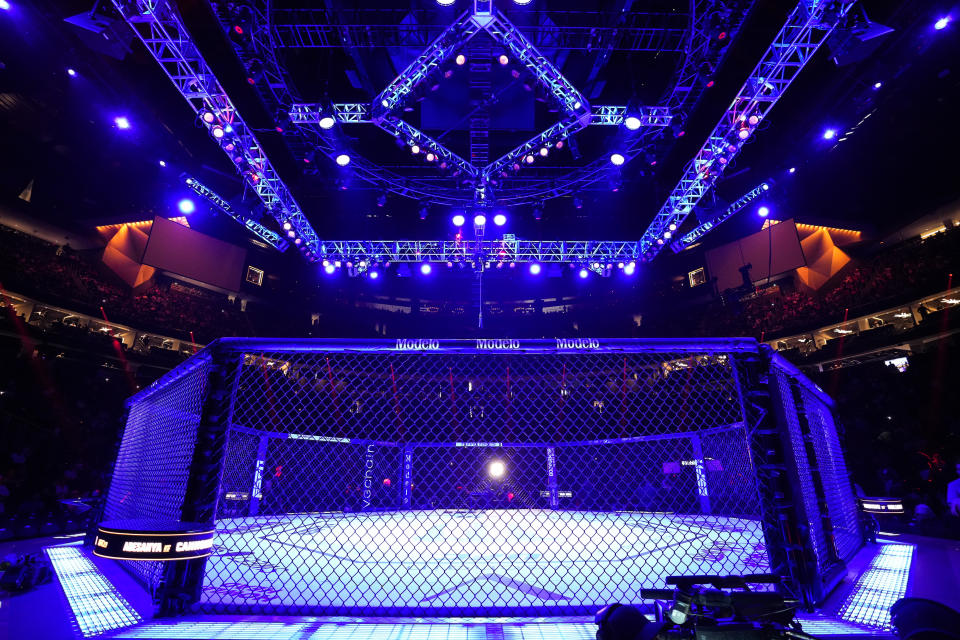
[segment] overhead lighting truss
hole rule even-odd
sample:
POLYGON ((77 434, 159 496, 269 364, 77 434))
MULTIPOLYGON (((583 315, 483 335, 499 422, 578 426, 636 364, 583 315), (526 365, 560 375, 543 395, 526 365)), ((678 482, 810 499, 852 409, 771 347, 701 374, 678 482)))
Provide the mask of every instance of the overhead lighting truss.
POLYGON ((522 240, 508 237, 500 239, 462 240, 363 240, 323 241, 320 252, 321 258, 332 261, 354 261, 405 263, 464 263, 491 262, 588 264, 599 263, 605 264, 639 260, 639 244, 635 241, 540 241, 522 240))
POLYGON ((709 232, 734 215, 770 189, 769 183, 764 182, 744 194, 720 214, 712 219, 701 224, 675 241, 670 245, 672 250, 677 253, 689 247, 699 241, 709 232))
POLYGON ((458 170, 470 177, 477 177, 478 171, 473 165, 456 154, 450 151, 440 143, 428 135, 420 131, 405 121, 392 115, 387 115, 377 121, 376 125, 394 137, 404 141, 409 144, 416 144, 425 152, 433 152, 437 157, 436 163, 445 163, 454 171, 458 170))
POLYGON ((695 157, 684 168, 682 177, 639 241, 645 261, 654 259, 669 238, 668 232, 671 226, 678 228, 722 173, 790 85, 852 6, 852 2, 832 0, 802 0, 790 13, 784 25, 695 157))
POLYGON ((164 71, 210 133, 218 125, 225 132, 220 144, 247 184, 254 191, 277 222, 288 221, 303 242, 304 253, 310 258, 319 248, 319 239, 291 193, 274 169, 253 132, 245 123, 201 54, 170 0, 113 0, 113 5, 164 71), (214 114, 213 122, 208 122, 199 116, 207 112, 214 114))
POLYGON ((224 198, 201 183, 193 177, 186 177, 185 182, 186 186, 199 196, 203 198, 234 220, 242 225, 263 241, 279 251, 283 252, 289 247, 289 243, 277 233, 265 227, 260 223, 237 212, 224 198))

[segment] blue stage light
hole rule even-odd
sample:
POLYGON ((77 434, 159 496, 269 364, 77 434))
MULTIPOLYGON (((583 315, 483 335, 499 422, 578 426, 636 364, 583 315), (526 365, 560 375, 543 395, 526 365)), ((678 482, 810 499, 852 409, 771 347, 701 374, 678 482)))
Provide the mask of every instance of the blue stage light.
POLYGON ((831 140, 835 137, 837 132, 836 129, 828 128, 823 133, 823 138, 827 140, 831 140))
POLYGON ((760 217, 765 218, 769 215, 770 211, 768 207, 766 206, 762 206, 758 208, 757 212, 760 217))
POLYGON ((795 167, 791 167, 789 170, 790 175, 791 174, 795 173, 796 169, 795 167))
POLYGON ((181 213, 188 215, 195 211, 195 205, 193 201, 188 198, 183 198, 178 203, 178 208, 181 213))
POLYGON ((496 226, 503 226, 506 222, 506 217, 503 213, 499 213, 494 216, 493 221, 496 226))
POLYGON ((629 262, 631 263, 626 264, 624 268, 624 273, 629 276, 634 274, 636 266, 634 262, 629 262))
POLYGON ((578 275, 582 279, 584 279, 588 277, 589 273, 587 269, 585 268, 581 268, 578 275))
POLYGON ((350 163, 351 159, 349 155, 345 153, 340 153, 342 154, 337 155, 335 160, 338 166, 345 167, 350 163))
POLYGON ((455 0, 436 0, 437 4, 444 7, 450 6, 454 4, 455 0))
POLYGON ((529 268, 530 273, 533 275, 539 275, 541 271, 541 267, 540 264, 536 263, 532 263, 529 268))
POLYGON ((876 89, 880 89, 882 86, 882 82, 878 81, 879 82, 874 83, 873 88, 876 89))
POLYGON ((331 263, 329 263, 324 266, 324 269, 325 273, 329 275, 334 273, 336 269, 336 267, 331 263))
POLYGON ((497 479, 502 478, 505 474, 506 469, 505 465, 502 461, 498 460, 494 460, 489 464, 488 468, 488 472, 491 477, 497 479))
POLYGON ((159 166, 162 167, 166 167, 167 165, 167 163, 163 160, 159 160, 159 166))
POLYGON ((620 166, 624 164, 626 158, 622 154, 615 152, 610 155, 610 162, 616 166, 620 166))
POLYGON ((462 227, 465 223, 465 216, 461 214, 455 214, 452 218, 452 224, 457 227, 462 227))
POLYGON ((320 118, 319 123, 318 123, 321 128, 327 130, 331 129, 335 123, 335 119, 331 116, 325 116, 320 118))
POLYGON ((114 118, 114 122, 118 129, 124 130, 129 129, 131 125, 127 117, 123 116, 119 116, 114 118))
POLYGON ((420 270, 421 274, 425 275, 429 275, 431 273, 432 269, 431 265, 428 263, 424 263, 420 266, 420 270))
POLYGON ((67 69, 67 74, 71 77, 76 77, 77 73, 74 69, 70 68, 67 69))
POLYGON ((624 124, 627 129, 633 131, 639 129, 642 123, 641 123, 640 119, 635 116, 629 116, 624 119, 624 124))
POLYGON ((486 219, 485 215, 481 214, 477 214, 474 218, 474 225, 478 227, 483 227, 486 223, 486 219))
POLYGON ((374 270, 369 272, 369 278, 375 280, 379 278, 379 273, 374 270))
POLYGON ((0 0, 0 9, 5 10, 9 10, 11 6, 7 0, 0 0))
POLYGON ((951 20, 950 16, 945 16, 938 19, 934 25, 935 30, 941 30, 947 27, 951 20))

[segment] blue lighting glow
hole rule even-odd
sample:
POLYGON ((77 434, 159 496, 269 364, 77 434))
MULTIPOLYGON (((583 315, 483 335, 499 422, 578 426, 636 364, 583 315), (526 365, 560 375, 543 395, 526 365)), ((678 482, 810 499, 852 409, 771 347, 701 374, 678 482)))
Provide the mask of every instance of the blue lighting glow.
POLYGON ((584 279, 588 277, 589 273, 587 269, 585 268, 581 268, 578 274, 581 279, 584 279))
POLYGON ((838 612, 839 619, 888 631, 891 631, 890 606, 905 595, 915 546, 910 544, 887 543, 882 545, 866 570, 857 581, 851 593, 838 612))
POLYGON ((431 265, 428 263, 423 263, 420 267, 420 272, 424 275, 428 275, 431 273, 432 269, 431 265))
POLYGON ((162 167, 166 167, 167 165, 167 163, 163 160, 159 160, 159 166, 162 167))
POLYGON ((7 0, 0 0, 0 9, 5 10, 9 10, 11 6, 7 0))
POLYGON ((343 153, 336 156, 335 160, 337 164, 342 167, 346 166, 350 163, 351 159, 348 154, 343 153))
POLYGON ((452 224, 457 227, 462 227, 465 223, 465 216, 461 214, 457 214, 452 217, 452 224))
POLYGON ((131 126, 130 122, 127 117, 123 116, 119 116, 114 119, 115 124, 118 129, 125 130, 129 129, 131 126))
POLYGON ((769 208, 765 206, 762 206, 758 208, 757 213, 760 217, 764 218, 768 216, 770 212, 769 208))
POLYGON ((178 203, 178 208, 180 212, 187 215, 193 213, 195 210, 195 205, 193 201, 188 198, 183 198, 178 203))
POLYGON ((142 621, 141 617, 88 558, 84 556, 80 548, 72 546, 46 548, 45 551, 63 589, 79 628, 84 637, 101 634, 113 630, 134 625, 142 621))
MULTIPOLYGON (((77 73, 74 69, 70 68, 67 69, 67 74, 71 77, 76 77, 77 73)), ((0 1, 4 1, 2 0, 0 0, 0 1)))
POLYGON ((610 162, 616 166, 620 166, 624 164, 626 158, 622 154, 618 153, 612 153, 610 156, 610 162))
POLYGON ((789 173, 792 174, 796 172, 796 168, 794 167, 792 167, 789 169, 789 173))
POLYGON ((873 86, 874 89, 880 89, 882 86, 882 82, 878 81, 873 86))
POLYGON ((369 276, 368 277, 373 280, 375 280, 379 278, 379 273, 374 270, 369 272, 369 276))
POLYGON ((624 273, 629 276, 634 274, 635 272, 635 262, 631 262, 624 266, 624 273))
POLYGON ((836 129, 828 128, 823 133, 823 138, 827 140, 831 140, 835 137, 837 132, 836 129))
POLYGON ((506 217, 503 213, 499 213, 494 216, 493 221, 496 226, 503 226, 506 222, 506 217))
POLYGON ((529 268, 529 272, 533 275, 539 275, 541 271, 541 267, 540 264, 536 263, 532 263, 529 268))
POLYGON ((951 20, 950 16, 945 16, 940 18, 935 22, 934 27, 937 30, 941 30, 947 27, 951 20))
POLYGON ((336 267, 331 263, 332 264, 327 264, 324 266, 324 270, 326 274, 330 275, 334 273, 336 269, 336 267))
POLYGON ((483 227, 486 223, 486 218, 483 214, 479 214, 474 217, 474 225, 478 227, 483 227))

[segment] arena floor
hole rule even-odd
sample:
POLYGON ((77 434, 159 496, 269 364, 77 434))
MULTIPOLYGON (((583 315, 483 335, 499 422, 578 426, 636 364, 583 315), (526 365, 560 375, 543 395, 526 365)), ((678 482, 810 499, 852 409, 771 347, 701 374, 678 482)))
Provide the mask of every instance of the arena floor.
POLYGON ((760 573, 768 570, 760 522, 735 518, 625 512, 597 513, 519 509, 507 510, 377 512, 358 514, 330 513, 231 519, 219 521, 214 554, 207 563, 202 601, 206 610, 263 612, 272 609, 303 608, 332 613, 367 615, 374 613, 424 611, 466 615, 478 611, 538 612, 589 609, 615 601, 637 601, 639 587, 663 586, 666 575, 760 573))

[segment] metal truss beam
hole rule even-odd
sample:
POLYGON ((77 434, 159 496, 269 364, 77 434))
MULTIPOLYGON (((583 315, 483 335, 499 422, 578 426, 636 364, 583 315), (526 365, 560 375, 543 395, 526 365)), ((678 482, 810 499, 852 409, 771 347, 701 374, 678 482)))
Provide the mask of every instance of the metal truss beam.
POLYGON ((167 75, 207 129, 220 125, 225 133, 220 144, 247 184, 257 195, 278 223, 289 221, 297 236, 302 239, 304 251, 309 257, 319 249, 319 238, 290 192, 274 169, 253 132, 245 123, 201 54, 178 14, 168 0, 112 0, 115 7, 167 75), (207 122, 198 116, 207 110, 215 115, 213 122, 207 122))
POLYGON ((673 117, 668 108, 659 106, 643 106, 633 110, 625 106, 603 106, 593 105, 590 125, 615 126, 622 125, 628 114, 639 119, 641 127, 662 127, 669 126, 673 117))
POLYGON ((318 124, 323 117, 332 116, 340 123, 368 123, 372 122, 370 115, 370 105, 365 103, 333 103, 329 105, 314 103, 296 103, 290 106, 289 115, 293 124, 318 124))
POLYGON ((802 0, 793 10, 767 50, 695 157, 686 165, 680 180, 650 224, 640 241, 645 260, 653 260, 663 247, 672 231, 678 228, 740 150, 744 144, 853 4, 849 1, 821 0, 802 0))
POLYGON ((583 264, 589 268, 595 263, 605 268, 607 264, 639 260, 639 244, 635 241, 537 241, 508 238, 476 240, 360 240, 324 241, 321 246, 321 258, 332 261, 411 263, 431 262, 436 263, 452 262, 457 263, 495 262, 583 264))
POLYGON ((385 115, 375 123, 379 127, 395 138, 410 144, 416 144, 421 148, 423 153, 432 152, 437 156, 436 164, 444 168, 451 168, 455 171, 457 170, 471 177, 477 177, 479 172, 473 165, 458 155, 450 151, 440 143, 428 135, 420 131, 403 120, 392 115, 385 115))
POLYGON ((204 185, 194 178, 186 177, 185 183, 192 191, 209 202, 231 218, 245 227, 264 242, 281 252, 286 251, 289 246, 288 242, 277 233, 265 227, 258 222, 239 213, 221 196, 204 185))
POLYGON ((770 189, 769 183, 764 182, 744 194, 721 213, 712 219, 701 224, 680 238, 671 243, 671 249, 677 253, 696 243, 709 232, 744 208, 758 197, 770 189))
MULTIPOLYGON (((389 12, 340 11, 342 24, 321 9, 272 11, 272 38, 277 48, 344 48, 343 38, 348 37, 349 46, 356 48, 424 48, 444 27, 428 23, 434 14, 412 12, 406 9, 389 12), (391 19, 395 23, 385 24, 385 19, 391 19)), ((573 12, 551 11, 551 16, 562 17, 569 12, 569 24, 548 23, 524 26, 524 31, 534 45, 541 49, 633 51, 667 52, 678 53, 686 51, 689 15, 681 13, 629 12, 622 24, 613 27, 606 21, 604 12, 573 12)))
POLYGON ((455 21, 427 46, 425 50, 399 74, 397 78, 373 99, 372 115, 375 121, 401 106, 406 98, 431 74, 435 71, 456 51, 460 49, 482 29, 470 12, 464 12, 455 21))

